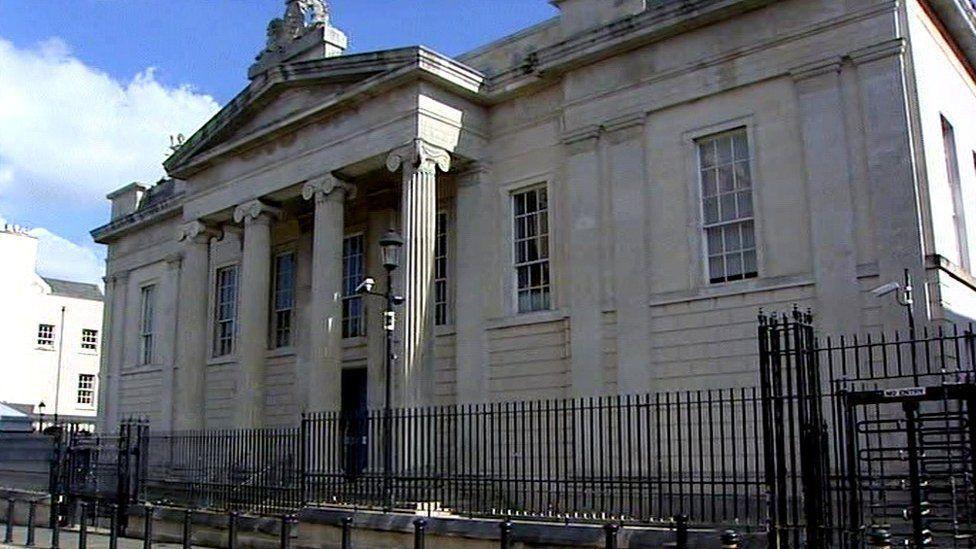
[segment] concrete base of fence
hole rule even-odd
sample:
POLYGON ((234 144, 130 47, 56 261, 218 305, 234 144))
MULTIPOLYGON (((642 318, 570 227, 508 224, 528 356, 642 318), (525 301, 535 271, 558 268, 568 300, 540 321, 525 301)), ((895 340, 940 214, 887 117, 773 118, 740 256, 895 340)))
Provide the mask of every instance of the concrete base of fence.
POLYGON ((36 501, 35 516, 35 524, 39 526, 45 526, 48 524, 50 515, 50 499, 48 494, 18 490, 13 490, 0 488, 0 522, 7 523, 7 500, 11 498, 16 501, 14 515, 14 525, 23 526, 27 525, 28 507, 28 501, 36 501))
MULTIPOLYGON (((414 521, 419 515, 333 509, 307 509, 297 514, 298 521, 293 530, 292 549, 306 549, 341 546, 343 517, 353 517, 352 546, 358 549, 379 548, 398 548, 409 549, 413 547, 414 521)), ((493 549, 499 547, 499 520, 490 520, 446 517, 425 517, 427 521, 426 548, 450 548, 493 549)), ((569 525, 552 523, 522 522, 515 520, 513 524, 513 548, 544 547, 604 547, 605 534, 601 525, 569 525)), ((279 547, 280 518, 241 515, 238 522, 238 547, 242 549, 274 549, 279 547)), ((227 540, 227 515, 207 512, 194 513, 192 544, 226 548, 227 540)), ((618 536, 618 548, 663 547, 674 540, 674 532, 668 529, 624 526, 618 536)), ((181 538, 183 510, 156 507, 153 514, 155 536, 158 541, 177 543, 181 538)), ((693 530, 689 531, 689 548, 721 548, 719 530, 693 530)), ((744 533, 742 547, 765 547, 765 535, 758 533, 744 533)), ((142 510, 137 508, 130 518, 129 534, 138 536, 142 531, 142 510)))
MULTIPOLYGON (((343 517, 352 517, 352 548, 413 549, 414 521, 419 515, 400 513, 386 513, 336 508, 305 509, 297 514, 298 522, 293 529, 292 549, 309 549, 325 547, 341 547, 343 517)), ((427 516, 426 549, 454 548, 493 549, 500 546, 500 520, 477 519, 427 516)), ((535 547, 604 547, 605 533, 601 525, 524 522, 514 519, 512 533, 512 547, 516 549, 535 547)), ((276 549, 280 547, 280 517, 261 517, 241 515, 238 521, 238 549, 276 549)), ((219 548, 227 548, 228 514, 200 511, 193 514, 192 545, 219 548)), ((666 528, 654 528, 625 525, 618 534, 618 548, 666 547, 675 540, 674 530, 666 528)), ((180 544, 182 535, 183 509, 155 507, 152 514, 154 538, 157 542, 180 544)), ((28 498, 37 500, 37 524, 46 526, 49 509, 47 495, 0 489, 0 503, 10 496, 18 500, 14 524, 26 524, 28 498)), ((721 548, 720 529, 693 529, 689 531, 688 548, 721 548)), ((144 530, 144 509, 136 504, 130 510, 127 538, 139 538, 144 530)), ((765 535, 761 533, 742 533, 743 547, 765 548, 765 535)), ((0 505, 0 517, 6 522, 6 505, 0 505)))

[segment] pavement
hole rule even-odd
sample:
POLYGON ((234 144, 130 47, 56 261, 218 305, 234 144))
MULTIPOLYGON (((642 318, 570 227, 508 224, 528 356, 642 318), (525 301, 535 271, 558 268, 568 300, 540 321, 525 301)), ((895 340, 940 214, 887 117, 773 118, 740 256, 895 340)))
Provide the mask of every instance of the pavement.
MULTIPOLYGON (((107 549, 109 545, 109 537, 105 531, 88 529, 87 549, 107 549)), ((79 534, 77 529, 61 529, 59 539, 59 549, 78 549, 79 534)), ((25 546, 27 531, 26 527, 16 525, 13 530, 13 544, 0 543, 0 549, 21 549, 25 546)), ((35 531, 35 543, 33 547, 40 549, 46 549, 51 547, 51 529, 38 527, 35 531)), ((118 549, 143 549, 143 543, 142 539, 124 538, 118 538, 118 549)), ((155 549, 182 549, 182 544, 155 542, 151 545, 155 549)), ((0 538, 2 540, 6 525, 0 523, 0 538)))

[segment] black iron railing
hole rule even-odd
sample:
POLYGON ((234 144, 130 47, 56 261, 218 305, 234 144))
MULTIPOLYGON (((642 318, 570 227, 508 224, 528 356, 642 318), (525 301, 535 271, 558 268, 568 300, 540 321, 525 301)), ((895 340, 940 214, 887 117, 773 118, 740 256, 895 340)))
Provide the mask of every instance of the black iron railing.
POLYGON ((392 484, 384 483, 381 410, 353 418, 336 412, 306 415, 300 428, 193 432, 149 436, 145 498, 218 508, 289 509, 303 506, 334 505, 422 510, 468 516, 517 516, 559 520, 601 520, 608 518, 638 522, 666 522, 679 513, 698 523, 723 523, 761 526, 765 513, 762 469, 761 404, 757 388, 732 389, 404 409, 395 410, 391 421, 394 450, 392 484))
POLYGON ((80 474, 86 463, 107 463, 118 455, 119 502, 137 499, 197 508, 275 513, 313 506, 342 506, 484 517, 659 524, 683 514, 694 524, 766 530, 771 546, 861 546, 872 536, 917 543, 924 536, 950 541, 976 537, 976 423, 969 412, 976 406, 976 336, 972 327, 922 328, 915 336, 816 338, 810 313, 793 312, 786 315, 761 315, 757 330, 759 384, 755 387, 398 409, 388 419, 392 435, 392 471, 384 470, 383 410, 354 414, 331 412, 307 414, 295 428, 156 433, 125 426, 119 436, 73 443, 64 461, 80 474))

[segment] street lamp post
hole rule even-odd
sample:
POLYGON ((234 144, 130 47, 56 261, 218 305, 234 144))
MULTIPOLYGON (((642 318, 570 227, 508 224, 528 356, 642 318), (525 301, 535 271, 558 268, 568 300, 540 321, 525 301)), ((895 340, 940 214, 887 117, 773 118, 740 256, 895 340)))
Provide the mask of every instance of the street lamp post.
POLYGON ((402 238, 395 230, 390 229, 380 239, 381 260, 387 275, 387 281, 385 293, 372 292, 373 280, 368 278, 358 287, 360 293, 384 298, 386 305, 384 312, 385 350, 385 394, 383 416, 383 451, 384 505, 387 510, 393 509, 392 483, 393 477, 392 411, 392 397, 393 365, 395 360, 394 337, 396 320, 395 307, 405 302, 403 297, 395 294, 393 272, 399 267, 400 251, 404 243, 402 238))
POLYGON ((393 462, 392 449, 392 385, 393 365, 395 358, 393 339, 395 328, 395 313, 394 306, 404 301, 395 295, 393 289, 393 272, 399 265, 399 254, 404 242, 401 236, 395 231, 391 229, 384 234, 380 241, 383 264, 387 274, 387 282, 385 291, 386 307, 384 313, 385 345, 386 349, 385 370, 384 431, 384 498, 385 506, 389 509, 393 507, 392 494, 392 466, 393 462))

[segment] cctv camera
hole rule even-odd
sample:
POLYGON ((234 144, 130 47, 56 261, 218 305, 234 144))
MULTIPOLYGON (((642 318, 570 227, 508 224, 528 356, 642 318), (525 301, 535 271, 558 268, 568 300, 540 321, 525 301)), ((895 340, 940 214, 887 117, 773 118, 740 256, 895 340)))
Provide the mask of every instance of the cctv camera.
POLYGON ((373 278, 367 277, 356 287, 355 292, 358 294, 367 293, 371 292, 375 282, 373 278))
POLYGON ((871 293, 876 297, 881 297, 896 291, 900 289, 900 285, 895 282, 891 282, 878 287, 871 290, 871 293))

